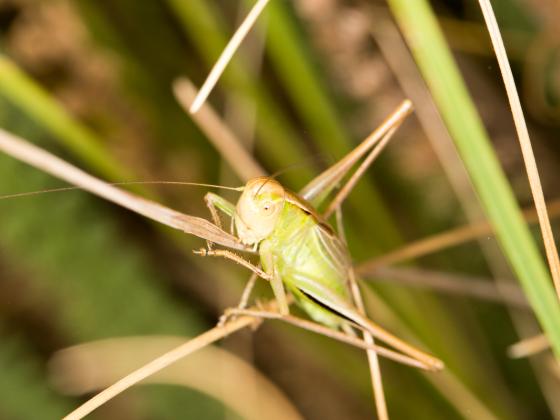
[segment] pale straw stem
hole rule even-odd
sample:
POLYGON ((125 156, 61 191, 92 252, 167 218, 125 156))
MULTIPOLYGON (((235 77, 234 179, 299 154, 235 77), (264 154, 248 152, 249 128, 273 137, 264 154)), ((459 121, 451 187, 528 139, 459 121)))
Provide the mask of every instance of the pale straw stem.
POLYGON ((258 0, 238 29, 234 34, 212 69, 188 111, 193 114, 197 112, 206 100, 238 48, 251 29, 269 1, 270 0, 258 0))
POLYGON ((533 151, 520 101, 499 28, 489 0, 479 0, 480 4, 496 55, 506 90, 516 129, 518 135, 531 189, 533 196, 547 256, 548 261, 557 295, 560 300, 560 261, 554 239, 543 192, 533 151))

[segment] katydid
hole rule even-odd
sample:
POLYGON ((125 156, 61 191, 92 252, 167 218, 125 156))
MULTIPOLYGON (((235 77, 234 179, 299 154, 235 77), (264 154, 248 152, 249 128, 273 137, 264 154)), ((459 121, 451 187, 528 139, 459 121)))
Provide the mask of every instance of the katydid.
MULTIPOLYGON (((364 330, 398 350, 418 360, 429 369, 436 370, 443 368, 442 362, 402 341, 372 322, 357 310, 352 301, 349 285, 351 262, 347 249, 343 242, 307 199, 319 204, 324 201, 335 180, 341 179, 351 166, 373 146, 371 136, 344 159, 325 172, 304 189, 301 196, 287 190, 275 179, 268 177, 259 177, 248 181, 236 205, 213 193, 208 193, 205 198, 215 223, 220 227, 220 221, 216 209, 221 210, 232 219, 232 235, 234 228, 240 242, 258 252, 262 268, 256 266, 227 250, 213 250, 210 244, 208 250, 197 251, 200 255, 219 256, 231 259, 250 269, 259 276, 269 281, 278 304, 280 315, 287 315, 289 311, 285 288, 313 320, 333 328, 347 330, 350 325, 364 330)), ((243 313, 243 307, 228 313, 243 313)))

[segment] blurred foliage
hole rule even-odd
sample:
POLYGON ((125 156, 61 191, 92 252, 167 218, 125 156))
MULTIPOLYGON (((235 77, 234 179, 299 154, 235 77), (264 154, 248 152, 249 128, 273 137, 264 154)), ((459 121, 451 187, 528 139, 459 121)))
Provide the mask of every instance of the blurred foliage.
MULTIPOLYGON (((175 102, 170 90, 174 78, 185 75, 200 84, 234 29, 243 9, 253 1, 201 0, 84 0, 66 1, 0 0, 0 125, 112 181, 127 179, 171 180, 239 184, 235 177, 221 178, 229 172, 205 138, 175 102)), ((189 251, 203 242, 180 237, 78 191, 0 201, 0 336, 0 365, 5 373, 0 381, 0 415, 10 419, 57 418, 80 401, 63 395, 49 382, 46 365, 54 351, 72 344, 104 337, 146 334, 194 335, 211 327, 224 307, 235 305, 245 273, 231 264, 194 258, 189 251)), ((254 34, 224 75, 209 101, 228 118, 238 96, 256 107, 234 115, 255 122, 255 154, 270 172, 292 167, 280 179, 296 191, 327 164, 347 153, 404 97, 367 30, 382 14, 369 17, 371 2, 324 0, 272 1, 254 34), (258 45, 258 36, 265 40, 261 66, 258 45)), ((482 413, 489 418, 558 418, 560 412, 548 396, 558 392, 560 383, 544 356, 531 363, 508 360, 504 349, 521 335, 505 307, 460 297, 449 297, 384 282, 371 288, 380 303, 370 311, 371 317, 398 334, 413 338, 444 359, 449 368, 446 374, 432 380, 408 368, 382 362, 390 412, 394 418, 460 418, 482 413), (468 401, 479 410, 463 407, 468 401)), ((357 262, 378 255, 411 240, 463 223, 466 219, 418 123, 407 122, 391 146, 357 188, 344 208, 351 252, 357 262)), ((373 412, 365 355, 329 340, 271 323, 254 333, 228 339, 224 345, 251 361, 282 389, 306 418, 370 418, 373 412)), ((557 69, 553 66, 559 37, 549 17, 538 4, 501 0, 495 4, 500 20, 506 27, 506 43, 521 34, 524 40, 515 56, 516 69, 532 113, 530 121, 547 196, 557 196, 558 123, 552 101, 536 103, 533 98, 558 98, 557 69)), ((494 141, 494 147, 521 202, 527 204, 527 185, 502 90, 490 49, 472 54, 458 41, 485 33, 474 2, 433 2, 451 44, 459 56, 464 76, 494 141)), ((150 386, 130 391, 91 418, 232 418, 219 402, 180 388, 150 386)), ((434 269, 487 276, 494 263, 473 243, 414 262, 434 269)), ((0 194, 40 190, 60 185, 56 180, 0 155, 0 194)), ((200 189, 140 189, 145 193, 190 214, 206 215, 200 189)), ((524 312, 512 316, 534 326, 534 315, 524 312)), ((228 120, 235 128, 244 121, 228 120)))

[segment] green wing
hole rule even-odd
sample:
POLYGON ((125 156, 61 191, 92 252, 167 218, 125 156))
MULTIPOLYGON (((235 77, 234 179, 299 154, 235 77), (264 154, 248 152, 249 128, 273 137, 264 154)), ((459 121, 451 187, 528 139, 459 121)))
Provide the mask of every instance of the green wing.
POLYGON ((296 250, 297 257, 289 264, 284 264, 283 280, 304 310, 315 320, 324 324, 337 328, 343 322, 339 315, 343 314, 345 318, 349 318, 344 313, 352 310, 353 306, 348 285, 348 274, 350 267, 350 260, 343 243, 331 232, 318 224, 308 226, 307 232, 302 232, 299 244, 297 240, 292 244, 296 250))

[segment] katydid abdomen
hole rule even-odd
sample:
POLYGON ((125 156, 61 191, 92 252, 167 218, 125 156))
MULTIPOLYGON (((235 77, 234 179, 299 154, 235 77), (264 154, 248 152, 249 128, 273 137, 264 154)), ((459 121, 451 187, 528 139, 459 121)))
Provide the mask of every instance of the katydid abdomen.
POLYGON ((349 265, 349 259, 344 246, 337 237, 333 235, 328 227, 318 222, 313 215, 306 212, 299 207, 289 202, 285 202, 284 207, 271 234, 260 243, 259 250, 262 264, 266 271, 271 272, 273 268, 266 265, 269 261, 273 261, 278 275, 299 304, 314 320, 335 328, 340 327, 344 320, 333 313, 332 308, 327 309, 324 304, 320 303, 315 296, 322 296, 326 300, 342 301, 351 306, 351 300, 347 280, 349 265))

